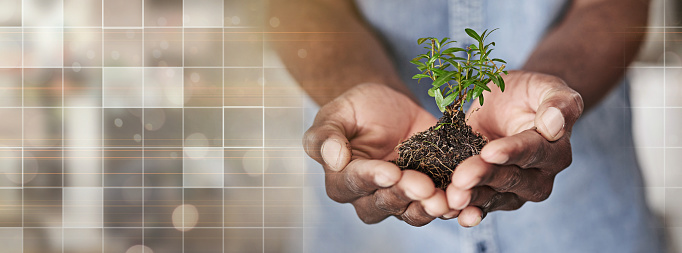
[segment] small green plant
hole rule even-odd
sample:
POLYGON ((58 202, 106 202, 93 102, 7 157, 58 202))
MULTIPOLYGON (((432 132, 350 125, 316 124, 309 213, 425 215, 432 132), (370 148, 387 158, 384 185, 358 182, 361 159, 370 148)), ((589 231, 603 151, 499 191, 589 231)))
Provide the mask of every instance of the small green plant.
POLYGON ((480 105, 484 103, 484 91, 491 91, 488 85, 492 82, 504 92, 505 84, 501 74, 506 74, 504 60, 489 57, 496 43, 485 43, 486 38, 494 31, 485 31, 480 35, 473 30, 467 28, 465 32, 479 43, 464 48, 448 47, 452 42, 448 37, 440 40, 431 37, 418 39, 418 44, 426 44, 427 53, 419 55, 411 61, 421 72, 412 78, 420 80, 425 78, 431 81, 431 87, 427 93, 434 98, 440 110, 443 114, 435 125, 424 131, 415 134, 397 146, 398 158, 393 162, 403 170, 415 170, 423 173, 430 177, 437 188, 445 190, 451 181, 452 174, 459 164, 468 158, 480 154, 481 150, 489 142, 486 138, 475 131, 467 124, 463 110, 463 104, 474 99, 479 99, 480 105))
POLYGON ((486 30, 480 35, 473 30, 466 28, 465 32, 479 43, 473 44, 465 48, 445 47, 449 44, 455 42, 446 37, 440 40, 430 37, 418 39, 418 44, 426 43, 425 49, 430 50, 425 54, 421 54, 411 61, 423 73, 414 75, 413 79, 420 81, 424 78, 430 78, 432 87, 428 90, 428 94, 434 98, 441 112, 457 110, 461 110, 465 102, 478 98, 482 106, 484 102, 483 91, 491 91, 488 85, 491 81, 504 91, 505 85, 501 73, 508 74, 504 69, 506 62, 500 59, 489 57, 496 42, 485 44, 485 40, 495 29, 491 31, 486 30), (465 53, 466 58, 457 56, 465 53), (502 63, 499 67, 495 62, 502 63))

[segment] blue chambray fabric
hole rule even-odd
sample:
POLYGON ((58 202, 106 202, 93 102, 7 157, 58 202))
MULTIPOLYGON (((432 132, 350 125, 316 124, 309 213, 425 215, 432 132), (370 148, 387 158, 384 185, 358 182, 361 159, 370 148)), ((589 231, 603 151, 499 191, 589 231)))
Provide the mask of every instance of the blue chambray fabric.
MULTIPOLYGON (((359 221, 351 204, 341 205, 328 199, 323 189, 324 179, 320 173, 314 174, 307 180, 317 187, 305 208, 304 248, 306 252, 575 252, 663 252, 662 230, 646 205, 642 180, 633 144, 627 82, 624 81, 597 106, 585 114, 574 127, 572 139, 574 163, 556 177, 553 193, 548 200, 540 203, 526 203, 520 210, 490 213, 478 228, 461 228, 455 220, 448 221, 436 220, 423 228, 414 228, 393 217, 375 225, 366 225, 359 221)), ((440 114, 434 102, 426 93, 426 86, 417 84, 410 77, 418 72, 409 60, 425 50, 415 42, 420 37, 450 37, 465 45, 473 42, 465 36, 464 28, 469 27, 478 30, 500 28, 489 39, 498 42, 494 52, 495 57, 507 60, 509 69, 519 68, 548 29, 560 18, 569 3, 563 0, 498 0, 476 1, 454 0, 356 0, 362 15, 386 44, 403 79, 422 102, 423 106, 436 115, 440 114)), ((321 171, 320 166, 309 160, 309 171, 321 171)))

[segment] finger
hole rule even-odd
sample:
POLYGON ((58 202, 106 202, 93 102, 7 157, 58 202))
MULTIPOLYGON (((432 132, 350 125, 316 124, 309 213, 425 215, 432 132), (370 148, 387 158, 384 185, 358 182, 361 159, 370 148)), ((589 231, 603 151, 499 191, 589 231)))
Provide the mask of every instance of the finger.
POLYGON ((426 212, 420 202, 417 201, 410 203, 406 210, 402 215, 398 216, 398 218, 413 226, 421 227, 431 222, 435 218, 426 212))
POLYGON ((385 211, 378 208, 375 204, 375 198, 373 195, 361 197, 351 202, 354 207, 356 211, 357 216, 366 224, 374 224, 379 222, 383 220, 392 215, 385 211))
POLYGON ((436 190, 431 180, 425 174, 410 170, 403 171, 400 180, 396 184, 388 188, 382 188, 376 191, 371 195, 359 197, 351 202, 355 208, 358 216, 362 221, 368 224, 373 224, 381 221, 387 217, 392 215, 401 216, 408 208, 411 202, 428 199, 434 195, 436 190))
POLYGON ((537 109, 534 123, 539 133, 549 141, 555 141, 562 137, 567 131, 570 132, 574 123, 575 123, 582 113, 584 106, 583 100, 579 93, 569 88, 561 81, 563 85, 550 89, 541 97, 541 101, 537 109))
POLYGON ((463 227, 471 227, 479 225, 482 219, 483 215, 483 213, 480 208, 479 208, 475 206, 469 206, 460 212, 460 213, 457 219, 458 219, 458 223, 463 227))
POLYGON ((570 141, 568 137, 562 138, 555 142, 549 142, 534 130, 530 129, 515 135, 494 140, 488 143, 481 151, 481 157, 485 162, 490 163, 504 165, 517 165, 523 168, 539 168, 545 170, 549 169, 547 173, 555 174, 567 167, 571 164, 572 160, 570 141))
POLYGON ((406 209, 409 203, 413 201, 418 201, 425 200, 431 197, 435 194, 436 190, 434 185, 430 178, 424 174, 413 170, 404 170, 400 179, 394 186, 377 190, 374 194, 375 204, 378 208, 392 215, 401 215, 406 209))
POLYGON ((319 163, 325 165, 333 171, 341 171, 351 159, 350 145, 347 136, 352 136, 355 123, 353 115, 352 107, 346 105, 347 101, 340 99, 336 99, 321 108, 318 113, 311 128, 307 130, 302 139, 304 149, 308 155, 319 163))
POLYGON ((513 193, 500 193, 495 191, 488 187, 475 187, 472 191, 472 199, 471 204, 462 210, 458 217, 459 224, 465 227, 477 226, 480 222, 489 212, 501 210, 515 210, 520 208, 526 202, 513 193))
POLYGON ((462 211, 460 210, 452 210, 452 209, 447 213, 445 214, 440 217, 441 219, 446 220, 452 219, 458 217, 459 213, 462 211))
POLYGON ((477 187, 472 189, 472 198, 469 206, 477 206, 483 211, 484 215, 489 212, 501 210, 515 210, 521 207, 526 201, 522 199, 517 195, 513 193, 509 192, 498 192, 489 187, 485 186, 477 187))
POLYGON ((487 163, 479 156, 473 156, 461 163, 457 168, 453 174, 452 186, 455 188, 448 194, 452 195, 452 201, 458 201, 452 205, 462 208, 469 204, 471 192, 465 190, 470 189, 476 186, 486 186, 490 187, 497 192, 512 192, 524 199, 536 202, 542 201, 549 197, 552 190, 553 178, 550 174, 544 173, 538 169, 522 169, 517 166, 511 165, 498 165, 487 163))
POLYGON ((446 189, 446 197, 449 208, 453 210, 463 210, 467 206, 468 206, 471 200, 471 189, 460 189, 450 184, 446 189))
POLYGON ((378 160, 374 160, 356 159, 349 163, 343 171, 339 172, 328 171, 325 175, 327 195, 333 200, 342 203, 350 202, 360 197, 369 195, 373 193, 378 189, 392 186, 396 184, 401 178, 402 173, 398 167, 394 164, 389 162, 378 160))
POLYGON ((427 214, 432 217, 440 217, 450 212, 450 210, 447 204, 446 196, 444 191, 440 189, 436 189, 436 192, 430 197, 421 201, 421 205, 424 209, 427 214))
POLYGON ((513 193, 523 199, 528 201, 539 202, 546 200, 551 194, 553 186, 553 176, 549 174, 545 173, 538 169, 521 169, 515 166, 505 166, 498 169, 484 180, 481 184, 489 187, 498 192, 504 193, 507 192, 513 193))

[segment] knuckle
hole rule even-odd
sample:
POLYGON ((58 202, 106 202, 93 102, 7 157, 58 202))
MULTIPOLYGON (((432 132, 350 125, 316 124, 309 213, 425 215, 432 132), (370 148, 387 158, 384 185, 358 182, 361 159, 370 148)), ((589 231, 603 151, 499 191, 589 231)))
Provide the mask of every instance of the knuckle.
POLYGON ((371 217, 370 217, 366 215, 361 215, 358 211, 358 216, 361 221, 366 224, 375 224, 379 222, 384 219, 379 219, 381 220, 371 217))
POLYGON ((374 224, 380 222, 389 216, 388 215, 377 211, 371 207, 371 204, 367 202, 372 199, 362 198, 355 201, 351 202, 354 208, 355 208, 356 214, 361 221, 366 224, 374 224))
POLYGON ((407 209, 408 206, 397 203, 396 204, 394 200, 391 200, 391 198, 385 197, 381 194, 375 194, 374 197, 374 201, 375 207, 392 215, 400 215, 404 214, 407 209))
POLYGON ((483 212, 487 213, 488 212, 495 211, 495 208, 501 204, 500 202, 503 198, 504 197, 504 193, 497 193, 493 195, 493 196, 480 206, 480 208, 483 212))
POLYGON ((386 217, 371 215, 366 211, 365 211, 360 207, 356 205, 354 205, 356 210, 356 213, 358 217, 363 223, 368 224, 375 224, 380 222, 386 218, 386 217))
POLYGON ((332 200, 339 203, 344 203, 346 202, 344 198, 341 197, 341 193, 340 195, 338 189, 337 189, 333 187, 329 185, 331 184, 326 184, 325 189, 326 187, 326 192, 328 197, 332 200))
POLYGON ((500 192, 508 192, 513 189, 515 188, 521 183, 522 179, 521 170, 516 168, 510 168, 510 173, 505 182, 502 186, 497 189, 496 190, 500 192))
POLYGON ((546 182, 542 183, 538 190, 533 192, 530 199, 529 200, 533 202, 541 202, 547 199, 548 199, 552 192, 553 188, 553 181, 548 181, 550 182, 546 182))
POLYGON ((362 186, 363 182, 358 177, 350 175, 351 174, 344 174, 346 175, 344 178, 344 183, 348 190, 354 195, 359 196, 363 196, 367 195, 367 193, 363 188, 362 186))
POLYGON ((569 142, 567 150, 564 153, 563 159, 560 159, 559 166, 562 168, 560 169, 564 169, 568 167, 572 164, 573 159, 572 158, 572 151, 569 142))
POLYGON ((408 224, 412 226, 419 227, 421 227, 427 224, 432 220, 434 219, 430 218, 429 218, 415 214, 412 212, 406 212, 401 215, 401 219, 408 224))
POLYGON ((526 158, 523 163, 519 164, 521 168, 529 168, 533 167, 540 162, 541 162, 541 157, 546 157, 546 153, 545 148, 541 148, 527 153, 526 158))

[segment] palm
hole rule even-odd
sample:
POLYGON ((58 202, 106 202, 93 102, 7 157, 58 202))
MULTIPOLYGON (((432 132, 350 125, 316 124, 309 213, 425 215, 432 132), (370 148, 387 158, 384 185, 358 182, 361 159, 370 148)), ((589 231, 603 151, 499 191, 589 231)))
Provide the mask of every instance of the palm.
POLYGON ((436 118, 414 103, 408 97, 383 86, 368 86, 357 92, 352 92, 343 98, 353 112, 355 123, 354 129, 350 132, 349 139, 353 153, 353 159, 361 158, 370 159, 391 160, 397 158, 396 146, 417 132, 425 130, 436 123, 436 118), (373 94, 383 94, 377 97, 373 94))
POLYGON ((486 97, 484 106, 480 106, 476 101, 468 113, 468 123, 473 129, 482 134, 491 140, 514 135, 533 127, 541 98, 555 86, 546 86, 536 83, 535 76, 524 72, 509 72, 511 74, 504 76, 505 82, 508 83, 508 88, 504 93, 497 89, 493 89, 486 97))

